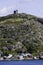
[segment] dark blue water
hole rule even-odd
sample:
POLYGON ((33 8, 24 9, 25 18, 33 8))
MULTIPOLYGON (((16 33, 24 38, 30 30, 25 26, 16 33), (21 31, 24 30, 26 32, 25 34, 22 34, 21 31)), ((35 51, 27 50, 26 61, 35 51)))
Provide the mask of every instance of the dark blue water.
POLYGON ((0 65, 43 65, 43 60, 30 60, 28 61, 0 61, 0 65))

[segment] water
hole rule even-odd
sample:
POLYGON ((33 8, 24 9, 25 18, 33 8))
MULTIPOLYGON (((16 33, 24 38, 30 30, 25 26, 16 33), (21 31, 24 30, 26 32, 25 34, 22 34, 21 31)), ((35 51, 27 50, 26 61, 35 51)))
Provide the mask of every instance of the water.
POLYGON ((30 60, 28 61, 0 61, 0 65, 43 65, 43 60, 30 60))

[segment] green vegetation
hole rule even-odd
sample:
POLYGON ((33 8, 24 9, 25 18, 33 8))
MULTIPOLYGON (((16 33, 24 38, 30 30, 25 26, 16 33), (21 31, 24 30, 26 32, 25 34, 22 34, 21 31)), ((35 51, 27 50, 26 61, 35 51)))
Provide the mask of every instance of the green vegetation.
POLYGON ((22 50, 24 52, 28 52, 34 54, 32 55, 37 55, 39 50, 39 52, 42 51, 43 53, 43 27, 42 20, 41 19, 34 16, 22 13, 23 14, 18 14, 16 15, 12 14, 4 17, 0 17, 0 51, 1 51, 5 54, 14 53, 15 54, 22 53, 22 50), (20 42, 20 44, 17 43, 20 42), (20 45, 21 44, 23 45, 20 45), (23 47, 22 48, 22 46, 23 46, 23 47), (6 50, 7 50, 7 51, 6 52, 6 50))

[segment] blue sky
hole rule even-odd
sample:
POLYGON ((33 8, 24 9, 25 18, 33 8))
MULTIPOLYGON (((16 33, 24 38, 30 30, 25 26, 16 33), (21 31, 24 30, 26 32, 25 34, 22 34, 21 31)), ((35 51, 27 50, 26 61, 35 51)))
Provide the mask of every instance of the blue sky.
POLYGON ((41 17, 43 18, 43 0, 0 0, 0 16, 3 16, 13 13, 14 10, 17 9, 18 9, 18 10, 21 14, 22 12, 25 13, 31 14, 36 16, 41 17))

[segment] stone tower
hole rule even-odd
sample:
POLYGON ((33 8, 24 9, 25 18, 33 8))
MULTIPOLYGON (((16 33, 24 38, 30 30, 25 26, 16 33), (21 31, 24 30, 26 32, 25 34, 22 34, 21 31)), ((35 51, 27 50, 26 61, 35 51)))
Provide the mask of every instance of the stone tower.
POLYGON ((14 10, 14 14, 18 14, 18 10, 14 10))

